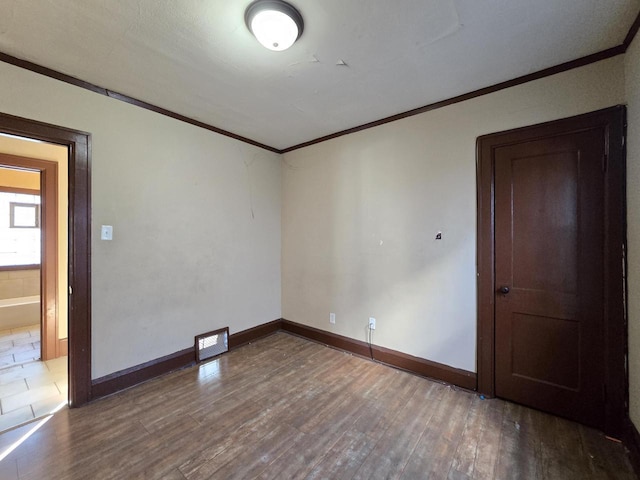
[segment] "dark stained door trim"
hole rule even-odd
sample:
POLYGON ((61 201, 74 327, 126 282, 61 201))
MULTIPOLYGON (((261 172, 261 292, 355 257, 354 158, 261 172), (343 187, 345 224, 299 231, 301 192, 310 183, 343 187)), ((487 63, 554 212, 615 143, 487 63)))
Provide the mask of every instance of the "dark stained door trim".
POLYGON ((477 141, 477 239, 478 313, 477 346, 478 391, 489 396, 495 396, 495 281, 495 249, 494 167, 493 150, 498 147, 549 136, 600 128, 605 128, 605 157, 603 161, 605 189, 604 252, 604 321, 605 425, 604 430, 607 434, 620 438, 623 434, 628 408, 628 378, 626 370, 627 330, 625 315, 625 282, 623 264, 625 260, 626 238, 625 146, 624 139, 626 120, 626 111, 624 105, 606 109, 570 118, 479 137, 477 141))
POLYGON ((87 133, 0 113, 0 132, 67 146, 69 153, 69 236, 69 284, 73 289, 73 294, 69 296, 69 334, 69 402, 72 407, 80 406, 91 400, 91 278, 90 249, 91 236, 90 207, 90 160, 91 136, 87 133))

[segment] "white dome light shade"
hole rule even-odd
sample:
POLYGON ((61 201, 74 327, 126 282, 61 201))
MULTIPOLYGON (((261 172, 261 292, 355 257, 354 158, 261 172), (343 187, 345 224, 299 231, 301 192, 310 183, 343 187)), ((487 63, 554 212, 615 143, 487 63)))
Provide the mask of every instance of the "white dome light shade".
POLYGON ((302 17, 294 7, 283 1, 279 0, 258 0, 250 5, 247 9, 245 15, 245 21, 249 29, 260 43, 265 47, 271 50, 278 51, 285 50, 292 46, 302 33, 303 27, 302 17))
POLYGON ((298 29, 293 19, 285 14, 277 11, 264 10, 256 14, 251 22, 251 30, 256 38, 262 45, 271 50, 280 51, 288 49, 295 41, 298 37, 298 29))

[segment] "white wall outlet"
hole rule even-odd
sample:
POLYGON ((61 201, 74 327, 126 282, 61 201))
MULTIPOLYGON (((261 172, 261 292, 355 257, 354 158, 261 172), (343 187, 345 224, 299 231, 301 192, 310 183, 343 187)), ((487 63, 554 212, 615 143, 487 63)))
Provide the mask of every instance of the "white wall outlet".
POLYGON ((109 225, 102 225, 101 230, 101 240, 112 240, 113 238, 113 227, 109 225))
POLYGON ((335 324, 336 322, 336 318, 335 313, 330 313, 330 315, 329 320, 331 324, 335 324))
POLYGON ((371 330, 375 330, 376 328, 376 319, 372 317, 370 317, 369 320, 369 327, 371 330))

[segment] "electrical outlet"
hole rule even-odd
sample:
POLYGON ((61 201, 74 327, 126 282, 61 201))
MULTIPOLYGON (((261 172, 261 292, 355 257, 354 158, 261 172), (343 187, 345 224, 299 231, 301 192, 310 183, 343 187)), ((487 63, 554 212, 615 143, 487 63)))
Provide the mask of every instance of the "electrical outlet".
POLYGON ((371 330, 375 330, 376 328, 376 319, 372 317, 370 317, 369 320, 369 327, 371 330))
POLYGON ((331 324, 335 324, 336 322, 336 318, 335 313, 330 313, 330 317, 329 320, 331 324))

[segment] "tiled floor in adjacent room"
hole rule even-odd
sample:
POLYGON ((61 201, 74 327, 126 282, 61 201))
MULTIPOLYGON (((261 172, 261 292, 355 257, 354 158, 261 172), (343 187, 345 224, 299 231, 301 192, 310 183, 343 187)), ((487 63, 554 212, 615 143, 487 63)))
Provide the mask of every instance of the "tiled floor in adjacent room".
POLYGON ((40 361, 40 329, 39 324, 0 332, 0 432, 48 414, 62 403, 67 403, 68 382, 67 377, 67 356, 47 361, 40 361))

